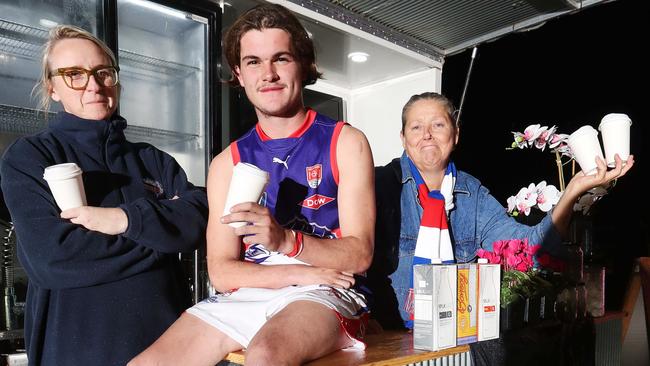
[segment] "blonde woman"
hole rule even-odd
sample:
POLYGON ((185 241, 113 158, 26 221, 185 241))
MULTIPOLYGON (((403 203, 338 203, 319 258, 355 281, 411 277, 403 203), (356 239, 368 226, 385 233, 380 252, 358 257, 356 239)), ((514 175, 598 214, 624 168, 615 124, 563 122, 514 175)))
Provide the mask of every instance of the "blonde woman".
POLYGON ((62 104, 62 109, 43 132, 17 140, 5 153, 0 170, 2 190, 16 229, 19 257, 28 275, 29 281, 25 315, 25 338, 30 365, 122 365, 153 342, 181 313, 190 303, 189 291, 183 279, 177 252, 192 251, 204 242, 207 216, 207 202, 205 193, 188 182, 185 173, 172 157, 149 144, 126 142, 123 131, 127 122, 116 113, 119 97, 119 68, 110 49, 90 33, 71 26, 58 26, 52 30, 44 48, 41 80, 38 86, 42 98, 41 104, 46 110, 51 100, 62 104), (88 205, 60 211, 43 177, 44 168, 61 163, 76 163, 82 171, 88 205))

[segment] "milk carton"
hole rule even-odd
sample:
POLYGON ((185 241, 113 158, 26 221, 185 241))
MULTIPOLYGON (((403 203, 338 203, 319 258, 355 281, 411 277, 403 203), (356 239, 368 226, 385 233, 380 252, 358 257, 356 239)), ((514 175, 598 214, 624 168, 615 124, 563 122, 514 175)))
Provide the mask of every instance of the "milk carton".
POLYGON ((457 281, 457 344, 459 345, 477 342, 478 332, 478 274, 478 269, 477 264, 458 264, 457 281))
POLYGON ((414 315, 413 348, 435 351, 456 346, 456 314, 457 270, 456 265, 423 264, 414 266, 414 315))
POLYGON ((479 260, 478 269, 479 292, 478 321, 478 341, 481 341, 498 338, 499 336, 500 314, 500 264, 487 264, 487 261, 479 260))

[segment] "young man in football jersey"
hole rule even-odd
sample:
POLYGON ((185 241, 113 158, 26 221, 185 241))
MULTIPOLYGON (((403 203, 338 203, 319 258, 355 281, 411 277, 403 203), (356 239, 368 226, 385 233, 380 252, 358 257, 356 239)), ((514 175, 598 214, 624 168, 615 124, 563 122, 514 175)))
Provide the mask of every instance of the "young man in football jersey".
POLYGON ((367 140, 360 131, 342 122, 335 121, 304 106, 302 92, 304 86, 315 82, 320 75, 316 68, 312 41, 295 16, 282 6, 264 3, 242 15, 225 34, 224 49, 236 82, 243 87, 257 114, 258 124, 218 155, 211 164, 208 179, 208 192, 210 213, 207 231, 207 256, 211 282, 220 293, 190 308, 150 347, 129 364, 214 365, 230 352, 246 348, 246 364, 257 365, 286 364, 297 365, 346 347, 363 347, 362 339, 368 314, 364 296, 354 290, 354 275, 364 273, 372 261, 375 212, 372 156, 367 140), (245 203, 233 206, 228 215, 222 215, 233 169, 237 163, 251 163, 270 173, 270 181, 259 203, 245 203), (250 223, 236 229, 227 224, 241 221, 250 223))

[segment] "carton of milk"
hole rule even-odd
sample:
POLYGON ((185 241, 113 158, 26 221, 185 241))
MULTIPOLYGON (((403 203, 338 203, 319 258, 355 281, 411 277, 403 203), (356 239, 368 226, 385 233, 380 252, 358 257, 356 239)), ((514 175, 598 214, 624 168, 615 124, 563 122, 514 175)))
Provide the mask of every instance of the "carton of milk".
POLYGON ((414 266, 414 315, 413 348, 435 351, 456 346, 456 304, 457 282, 457 270, 456 265, 424 264, 414 266))
POLYGON ((478 268, 479 286, 478 329, 478 341, 482 341, 486 340, 499 338, 500 312, 500 281, 501 269, 499 264, 487 264, 487 261, 479 260, 478 268))
POLYGON ((457 279, 457 344, 459 345, 477 342, 478 332, 478 269, 477 264, 472 263, 458 264, 457 279))

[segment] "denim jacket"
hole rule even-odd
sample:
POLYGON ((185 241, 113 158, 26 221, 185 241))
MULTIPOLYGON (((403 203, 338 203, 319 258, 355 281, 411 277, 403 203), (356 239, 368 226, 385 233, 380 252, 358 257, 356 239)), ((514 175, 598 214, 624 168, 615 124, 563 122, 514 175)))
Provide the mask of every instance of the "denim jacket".
MULTIPOLYGON (((408 319, 408 314, 402 310, 409 289, 413 258, 423 210, 418 202, 416 185, 404 153, 399 159, 395 159, 386 166, 376 168, 377 215, 375 253, 372 265, 368 272, 369 287, 374 299, 370 303, 376 319, 386 328, 399 328, 402 324, 396 317, 396 309, 387 309, 386 306, 398 307, 402 320, 408 319)), ((520 224, 507 214, 506 210, 475 177, 459 170, 454 190, 454 207, 449 214, 449 229, 457 263, 471 262, 476 258, 478 249, 492 250, 492 243, 498 240, 528 238, 530 243, 541 244, 544 249, 554 254, 560 249, 561 237, 553 225, 550 212, 535 226, 520 224)))

